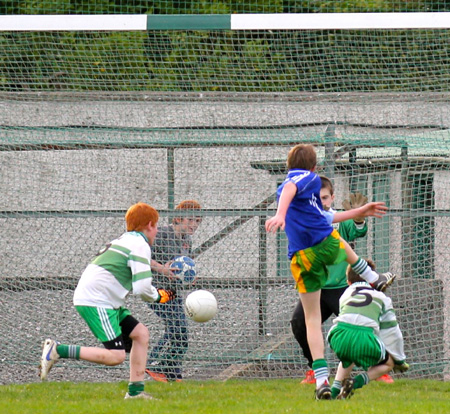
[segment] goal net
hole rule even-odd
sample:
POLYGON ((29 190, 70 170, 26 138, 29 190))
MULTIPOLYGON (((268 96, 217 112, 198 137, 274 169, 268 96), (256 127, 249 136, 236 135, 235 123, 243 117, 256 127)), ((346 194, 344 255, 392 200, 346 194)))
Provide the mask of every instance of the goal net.
MULTIPOLYGON (((300 377, 308 367, 291 331, 290 318, 299 299, 289 270, 284 233, 266 235, 263 222, 276 212, 275 190, 286 174, 285 161, 289 147, 304 141, 317 147, 321 173, 333 179, 337 210, 355 190, 389 206, 389 213, 384 219, 368 219, 368 235, 355 243, 357 254, 374 259, 380 272, 391 270, 399 276, 389 292, 405 339, 406 352, 411 368, 406 377, 448 379, 450 371, 450 237, 450 82, 449 27, 445 27, 447 12, 370 14, 291 14, 305 11, 248 8, 235 15, 211 2, 206 14, 185 15, 172 8, 166 14, 129 5, 127 9, 85 10, 86 16, 70 10, 21 11, 28 16, 0 15, 0 170, 0 225, 3 231, 0 240, 0 383, 36 381, 42 341, 48 336, 65 343, 87 345, 98 344, 72 306, 72 293, 82 272, 100 246, 124 232, 124 215, 129 205, 142 200, 160 210, 162 226, 173 222, 175 206, 185 198, 200 201, 202 222, 193 236, 193 253, 199 277, 195 287, 212 291, 220 304, 217 316, 205 325, 188 321, 189 345, 183 364, 185 378, 203 379, 300 377)), ((65 359, 54 367, 54 379, 103 381, 126 377, 127 364, 111 369, 65 359)), ((164 323, 143 302, 129 296, 129 309, 150 331, 150 348, 164 336, 164 323)), ((333 371, 338 363, 329 348, 326 356, 333 371)), ((184 296, 195 288, 179 291, 184 296)))

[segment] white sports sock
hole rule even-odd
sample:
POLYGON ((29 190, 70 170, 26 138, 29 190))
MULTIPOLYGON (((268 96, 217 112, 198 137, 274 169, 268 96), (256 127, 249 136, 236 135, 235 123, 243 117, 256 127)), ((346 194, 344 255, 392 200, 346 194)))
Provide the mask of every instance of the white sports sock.
POLYGON ((357 273, 365 280, 369 283, 374 283, 379 278, 378 274, 371 269, 371 268, 364 259, 359 258, 357 262, 353 265, 351 265, 352 269, 357 273))

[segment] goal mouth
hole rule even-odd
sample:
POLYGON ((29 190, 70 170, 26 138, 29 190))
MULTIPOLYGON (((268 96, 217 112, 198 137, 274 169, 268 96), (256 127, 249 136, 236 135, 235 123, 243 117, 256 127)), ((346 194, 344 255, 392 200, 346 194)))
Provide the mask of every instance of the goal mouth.
MULTIPOLYGON (((75 344, 95 346, 97 341, 73 309, 73 293, 82 272, 98 248, 124 232, 124 215, 130 205, 143 200, 159 211, 161 229, 182 215, 175 207, 182 199, 198 200, 202 207, 196 214, 198 230, 181 241, 185 249, 175 255, 189 255, 195 262, 196 284, 176 287, 181 309, 188 294, 197 288, 212 291, 220 307, 217 315, 206 323, 194 323, 181 311, 169 321, 185 335, 172 351, 183 353, 181 365, 185 378, 299 378, 309 367, 291 331, 292 312, 299 301, 287 256, 288 242, 285 233, 267 234, 264 223, 277 212, 277 188, 286 178, 286 158, 290 148, 299 143, 313 144, 318 154, 318 172, 330 178, 334 186, 334 206, 337 211, 351 194, 359 191, 371 201, 384 201, 390 210, 383 219, 367 219, 365 236, 343 230, 359 256, 373 259, 381 272, 393 271, 398 277, 389 290, 405 340, 405 350, 411 367, 406 377, 449 379, 449 283, 448 236, 450 232, 450 109, 449 12, 417 11, 411 3, 405 13, 375 10, 371 13, 339 13, 339 2, 328 2, 322 14, 315 2, 300 6, 285 3, 285 13, 275 13, 277 4, 242 3, 238 13, 223 4, 223 14, 211 15, 195 1, 184 6, 162 1, 157 15, 133 5, 88 5, 89 14, 42 8, 42 14, 31 14, 26 2, 11 10, 7 4, 0 5, 0 43, 4 52, 0 65, 0 222, 2 230, 0 241, 0 333, 4 338, 4 362, 9 368, 0 374, 2 382, 35 381, 36 352, 44 338, 69 338, 75 344)), ((61 361, 53 368, 68 380, 124 378, 128 365, 112 368, 94 368, 81 362, 61 361)), ((126 306, 150 331, 151 349, 165 336, 164 320, 131 294, 126 306)), ((328 347, 325 354, 332 373, 339 362, 328 347)), ((154 271, 153 284, 167 282, 154 271)), ((323 325, 324 338, 330 326, 332 316, 323 325)))

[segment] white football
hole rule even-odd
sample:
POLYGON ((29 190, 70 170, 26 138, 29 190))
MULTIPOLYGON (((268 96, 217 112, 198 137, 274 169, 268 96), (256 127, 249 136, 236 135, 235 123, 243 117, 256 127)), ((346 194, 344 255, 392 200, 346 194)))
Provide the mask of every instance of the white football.
POLYGON ((185 309, 187 316, 191 319, 196 322, 206 322, 212 319, 217 313, 217 301, 214 295, 210 292, 206 290, 197 290, 187 295, 185 303, 185 309))
POLYGON ((183 284, 187 285, 191 285, 195 281, 197 273, 195 264, 194 260, 186 256, 179 256, 174 259, 171 265, 172 269, 176 268, 178 270, 172 270, 173 272, 181 277, 183 284))

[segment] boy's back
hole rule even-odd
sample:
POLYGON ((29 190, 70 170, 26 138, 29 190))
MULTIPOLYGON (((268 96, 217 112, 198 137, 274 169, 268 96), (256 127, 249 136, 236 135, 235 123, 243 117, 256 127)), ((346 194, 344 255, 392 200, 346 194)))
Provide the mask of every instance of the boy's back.
POLYGON ((320 200, 321 181, 319 176, 313 172, 299 169, 294 169, 289 171, 286 179, 279 187, 277 193, 279 198, 284 186, 288 182, 293 182, 297 188, 297 192, 290 205, 286 215, 286 223, 285 230, 289 243, 289 248, 288 255, 290 259, 296 252, 317 245, 333 231, 331 224, 327 219, 320 200))
POLYGON ((369 327, 374 329, 374 333, 379 334, 380 328, 380 324, 384 321, 391 320, 395 320, 395 316, 391 299, 381 292, 374 289, 366 282, 355 282, 345 290, 340 299, 340 312, 338 317, 334 319, 334 324, 341 322, 359 326, 369 327))
MULTIPOLYGON (((340 302, 340 312, 338 317, 333 320, 333 325, 328 334, 328 340, 331 344, 336 333, 341 333, 342 329, 354 327, 364 329, 371 329, 382 346, 393 357, 395 361, 402 361, 406 358, 404 353, 403 342, 403 337, 396 318, 391 299, 381 292, 374 289, 366 282, 353 282, 346 290, 341 297, 340 302)), ((339 352, 333 348, 337 354, 339 352)))

